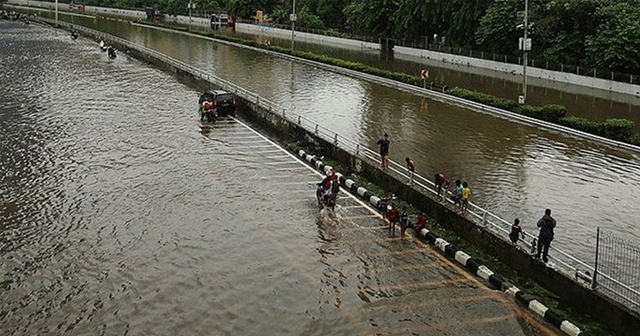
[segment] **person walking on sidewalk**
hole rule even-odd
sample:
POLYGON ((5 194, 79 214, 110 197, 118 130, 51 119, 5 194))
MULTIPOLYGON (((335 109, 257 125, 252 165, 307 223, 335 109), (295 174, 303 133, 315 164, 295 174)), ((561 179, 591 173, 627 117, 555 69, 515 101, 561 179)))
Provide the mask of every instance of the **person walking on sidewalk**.
POLYGON ((412 160, 408 157, 405 158, 406 165, 408 172, 409 178, 408 183, 410 186, 413 182, 413 180, 415 172, 415 166, 413 160, 412 160))
POLYGON ((387 133, 384 133, 383 137, 382 137, 376 142, 379 146, 379 150, 381 157, 381 167, 383 171, 387 171, 389 163, 389 148, 390 142, 389 137, 387 133))
POLYGON ((551 242, 554 238, 554 228, 556 227, 556 223, 555 219, 551 216, 551 212, 550 208, 545 210, 545 215, 537 222, 537 226, 540 230, 538 238, 537 251, 536 258, 539 259, 542 251, 542 256, 544 263, 548 262, 548 252, 551 242))

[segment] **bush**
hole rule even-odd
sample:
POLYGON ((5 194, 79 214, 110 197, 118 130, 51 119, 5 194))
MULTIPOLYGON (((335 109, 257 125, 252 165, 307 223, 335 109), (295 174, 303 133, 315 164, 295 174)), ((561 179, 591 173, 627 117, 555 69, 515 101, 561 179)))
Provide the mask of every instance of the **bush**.
POLYGON ((516 101, 511 100, 497 97, 487 94, 466 89, 458 87, 451 89, 447 92, 458 97, 474 101, 480 103, 488 105, 507 110, 513 111, 518 105, 516 101))
POLYGON ((631 138, 629 142, 634 145, 639 146, 640 146, 640 133, 635 133, 631 138))
POLYGON ((524 105, 519 107, 520 113, 526 116, 554 123, 559 123, 561 118, 565 117, 566 113, 566 108, 560 105, 548 104, 550 105, 538 106, 524 105))
POLYGON ((543 114, 545 119, 543 119, 554 123, 558 123, 560 119, 565 117, 566 115, 566 107, 561 105, 553 104, 548 104, 543 106, 542 105, 543 114))
POLYGON ((633 134, 634 127, 634 123, 632 121, 625 119, 614 118, 612 119, 607 119, 604 124, 604 136, 611 139, 620 141, 625 142, 630 142, 631 138, 633 134))
POLYGON ((601 123, 583 118, 574 116, 570 116, 568 117, 564 117, 559 120, 559 124, 578 130, 586 132, 591 134, 598 135, 603 135, 603 127, 604 127, 601 123))

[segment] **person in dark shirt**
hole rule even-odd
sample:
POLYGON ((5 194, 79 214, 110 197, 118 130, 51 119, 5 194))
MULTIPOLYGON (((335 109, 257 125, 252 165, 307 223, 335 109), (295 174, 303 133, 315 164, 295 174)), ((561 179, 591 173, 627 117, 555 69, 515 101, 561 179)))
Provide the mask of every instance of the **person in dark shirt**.
POLYGON ((520 221, 517 217, 514 221, 514 223, 511 227, 511 231, 509 235, 510 240, 514 246, 516 245, 521 235, 524 240, 524 234, 520 225, 520 221))
POLYGON ((556 223, 555 219, 551 215, 551 210, 546 208, 545 215, 537 222, 537 226, 541 229, 538 238, 537 251, 536 258, 539 259, 542 251, 542 256, 544 263, 548 262, 548 251, 551 243, 554 238, 554 228, 556 227, 556 223))
POLYGON ((389 137, 387 133, 385 133, 382 138, 381 138, 376 142, 379 146, 379 150, 381 157, 381 166, 382 170, 386 171, 388 169, 389 159, 389 148, 390 142, 389 137))

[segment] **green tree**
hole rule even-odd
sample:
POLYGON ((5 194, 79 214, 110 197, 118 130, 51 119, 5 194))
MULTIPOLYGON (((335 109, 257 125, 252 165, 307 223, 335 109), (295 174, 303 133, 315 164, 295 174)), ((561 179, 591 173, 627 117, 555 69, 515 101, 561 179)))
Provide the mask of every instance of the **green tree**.
POLYGON ((398 8, 398 0, 355 0, 346 6, 343 12, 349 24, 359 33, 380 36, 393 36, 393 24, 391 18, 398 8))
POLYGON ((640 7, 636 4, 630 2, 624 1, 619 3, 603 7, 598 10, 596 16, 598 20, 597 31, 596 35, 587 38, 586 45, 587 53, 586 58, 589 64, 601 68, 606 68, 616 71, 636 73, 640 72, 640 7))
POLYGON ((479 28, 476 33, 476 40, 477 44, 487 51, 506 54, 512 54, 518 49, 517 41, 522 35, 520 31, 515 27, 521 23, 518 17, 518 12, 524 9, 522 0, 504 0, 494 2, 490 5, 485 14, 481 19, 479 28))
POLYGON ((540 7, 540 13, 536 19, 534 27, 535 37, 534 44, 540 47, 534 48, 534 54, 540 55, 547 61, 558 64, 580 64, 585 54, 585 37, 595 34, 595 26, 594 19, 596 11, 606 0, 575 0, 571 1, 549 1, 540 7))

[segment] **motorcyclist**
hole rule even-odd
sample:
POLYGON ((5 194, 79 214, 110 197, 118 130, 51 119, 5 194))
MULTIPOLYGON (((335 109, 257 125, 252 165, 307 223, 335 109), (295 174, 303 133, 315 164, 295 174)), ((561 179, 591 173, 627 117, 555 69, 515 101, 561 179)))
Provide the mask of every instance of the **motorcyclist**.
POLYGON ((215 106, 211 101, 207 100, 204 100, 202 104, 202 113, 201 120, 204 120, 206 114, 207 118, 211 119, 211 115, 208 114, 213 114, 215 117, 215 106))
POLYGON ((327 170, 326 175, 321 182, 317 184, 318 187, 316 193, 319 203, 322 203, 323 199, 326 201, 331 192, 332 182, 337 180, 337 176, 333 170, 327 170))

